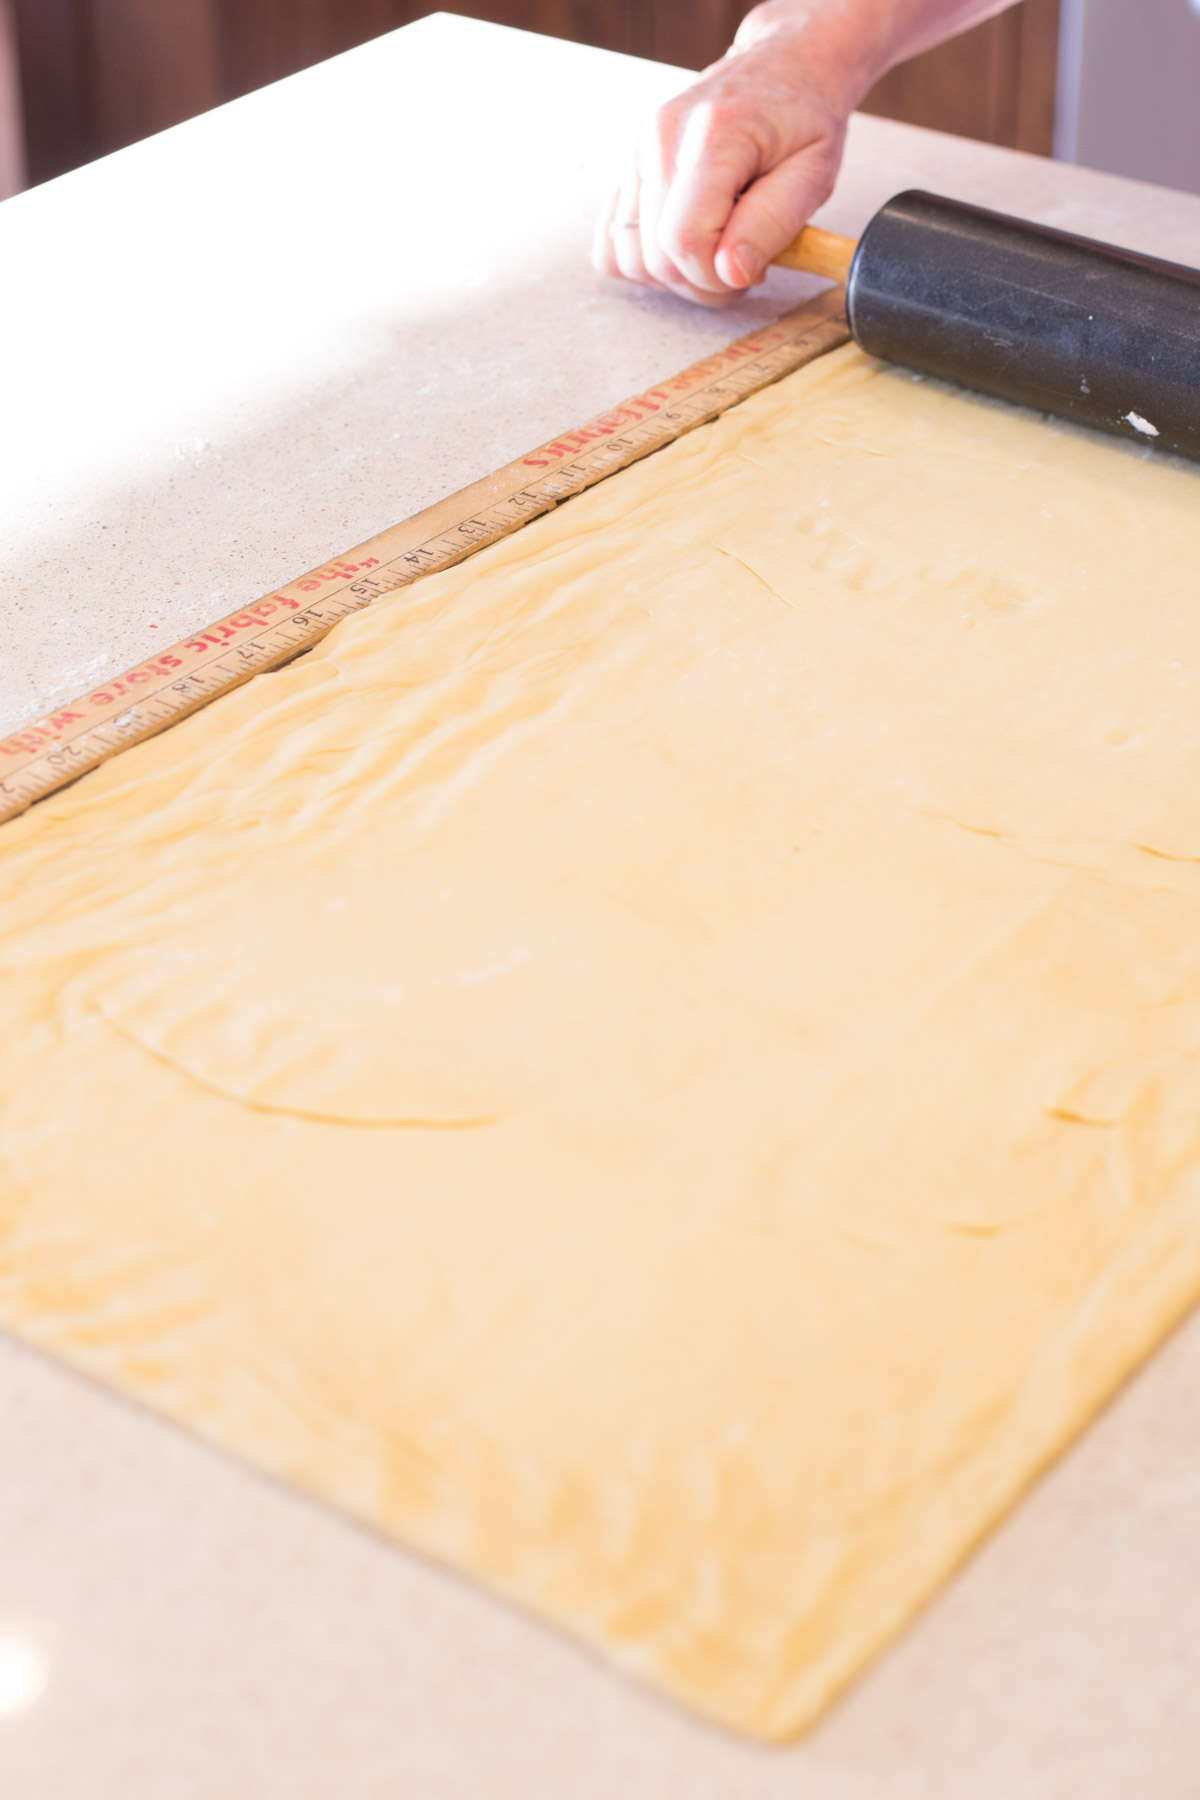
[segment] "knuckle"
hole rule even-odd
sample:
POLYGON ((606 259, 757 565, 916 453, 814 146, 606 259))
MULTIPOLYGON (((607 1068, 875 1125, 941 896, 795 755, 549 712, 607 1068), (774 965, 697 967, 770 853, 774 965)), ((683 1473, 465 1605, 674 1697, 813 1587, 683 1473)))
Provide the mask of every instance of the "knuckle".
POLYGON ((668 154, 684 130, 692 109, 691 105, 675 100, 661 107, 648 122, 640 135, 644 148, 660 155, 668 154))
POLYGON ((670 257, 657 246, 652 246, 644 258, 646 269, 654 279, 667 286, 679 280, 679 273, 670 257))
POLYGON ((672 228, 670 236, 670 245, 672 252, 677 251, 688 258, 703 257, 715 247, 716 237, 712 232, 691 222, 682 222, 672 228))
POLYGON ((741 109, 737 102, 725 95, 720 95, 708 100, 705 109, 705 122, 711 135, 723 135, 729 132, 739 120, 741 109))
POLYGON ((708 269, 716 245, 710 235, 686 229, 679 229, 666 234, 663 248, 665 253, 676 267, 693 272, 698 269, 708 269))

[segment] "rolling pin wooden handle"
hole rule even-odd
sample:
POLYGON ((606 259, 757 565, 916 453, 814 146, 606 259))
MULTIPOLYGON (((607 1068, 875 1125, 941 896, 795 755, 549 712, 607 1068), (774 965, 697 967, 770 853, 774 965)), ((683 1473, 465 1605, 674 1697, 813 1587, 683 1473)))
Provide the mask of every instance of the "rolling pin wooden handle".
POLYGON ((802 231, 792 244, 773 259, 776 265, 809 273, 845 284, 857 246, 855 241, 809 226, 802 231))

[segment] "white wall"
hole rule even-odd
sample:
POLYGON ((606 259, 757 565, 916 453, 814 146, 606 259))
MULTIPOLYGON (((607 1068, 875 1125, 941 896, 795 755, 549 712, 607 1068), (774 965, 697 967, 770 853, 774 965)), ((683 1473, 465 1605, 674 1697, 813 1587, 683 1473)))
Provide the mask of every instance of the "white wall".
POLYGON ((1063 0, 1056 152, 1062 159, 1174 187, 1200 192, 1200 0, 1063 0))

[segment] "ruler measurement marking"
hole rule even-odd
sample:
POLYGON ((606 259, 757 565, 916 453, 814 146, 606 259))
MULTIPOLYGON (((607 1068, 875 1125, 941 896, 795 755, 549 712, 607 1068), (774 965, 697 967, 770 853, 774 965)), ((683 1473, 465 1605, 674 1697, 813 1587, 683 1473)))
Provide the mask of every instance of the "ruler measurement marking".
POLYGON ((848 339, 840 290, 833 290, 784 319, 742 339, 575 430, 568 431, 498 472, 212 624, 0 741, 0 824, 136 742, 145 741, 216 698, 313 647, 342 619, 430 574, 450 567, 634 462, 848 339))

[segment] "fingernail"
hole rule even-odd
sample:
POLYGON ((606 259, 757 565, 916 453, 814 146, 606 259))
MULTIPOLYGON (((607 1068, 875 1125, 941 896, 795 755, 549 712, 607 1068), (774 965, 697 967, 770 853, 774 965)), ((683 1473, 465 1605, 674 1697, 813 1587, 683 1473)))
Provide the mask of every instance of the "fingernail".
POLYGON ((752 245, 741 244, 734 247, 730 254, 730 261, 742 284, 746 286, 752 285, 762 277, 764 264, 759 252, 752 245))

